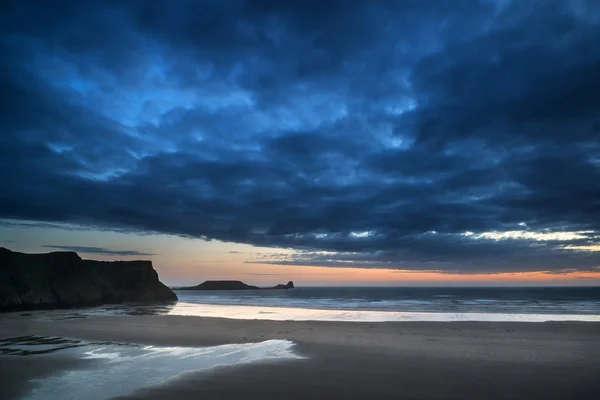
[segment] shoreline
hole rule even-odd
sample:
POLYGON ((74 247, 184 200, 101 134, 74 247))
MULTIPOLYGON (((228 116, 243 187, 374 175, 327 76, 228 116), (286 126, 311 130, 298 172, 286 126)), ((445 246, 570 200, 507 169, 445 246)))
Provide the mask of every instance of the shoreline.
MULTIPOLYGON (((571 343, 577 340, 581 343, 589 343, 589 351, 595 343, 595 353, 600 361, 600 322, 471 322, 467 321, 447 322, 414 321, 402 322, 292 321, 255 320, 169 315, 153 315, 125 316, 121 315, 57 320, 43 320, 26 317, 0 321, 0 337, 33 335, 65 337, 86 340, 114 341, 164 346, 211 346, 235 343, 259 342, 272 339, 284 339, 300 344, 367 346, 418 352, 432 351, 451 342, 454 348, 445 351, 460 352, 460 346, 471 346, 471 351, 463 354, 473 356, 478 354, 474 349, 480 349, 492 342, 512 342, 513 346, 522 345, 532 348, 548 339, 557 342, 571 343)), ((581 347, 569 350, 571 355, 581 353, 581 347)), ((558 346, 554 352, 546 354, 557 356, 561 350, 558 346)))
POLYGON ((582 322, 600 323, 600 314, 519 313, 483 312, 390 311, 345 309, 321 309, 313 308, 231 305, 196 303, 179 301, 175 303, 159 305, 147 305, 132 303, 79 308, 23 311, 0 313, 0 324, 3 319, 19 319, 23 317, 36 317, 56 320, 74 318, 94 318, 106 316, 122 316, 161 315, 248 320, 282 321, 359 322, 377 323, 382 322, 491 322, 505 323, 582 322))
MULTIPOLYGON (((30 335, 55 336, 95 341, 119 342, 158 346, 204 347, 231 344, 263 343, 268 340, 285 340, 293 343, 292 352, 303 359, 276 359, 247 364, 232 364, 184 374, 159 386, 143 388, 119 399, 145 399, 178 398, 182 400, 201 398, 212 399, 244 398, 255 399, 282 397, 289 399, 314 398, 383 398, 437 400, 470 398, 503 399, 539 398, 550 399, 594 399, 600 389, 600 323, 586 322, 374 322, 283 321, 251 320, 165 315, 143 315, 139 316, 109 316, 56 320, 44 320, 31 317, 0 319, 0 338, 30 335)), ((33 378, 60 376, 61 372, 86 369, 85 360, 65 359, 58 353, 39 356, 0 356, 3 388, 15 399, 32 388, 33 378)), ((111 363, 101 368, 97 366, 88 371, 106 379, 111 376, 111 363)))
POLYGON ((556 321, 575 322, 600 322, 600 315, 594 314, 511 313, 493 312, 449 312, 405 311, 364 310, 348 309, 327 309, 292 307, 253 306, 209 304, 179 301, 168 311, 169 315, 205 317, 215 317, 251 320, 255 319, 285 321, 285 320, 304 321, 359 322, 415 322, 419 321, 436 322, 461 322, 465 321, 490 322, 552 322, 556 321))

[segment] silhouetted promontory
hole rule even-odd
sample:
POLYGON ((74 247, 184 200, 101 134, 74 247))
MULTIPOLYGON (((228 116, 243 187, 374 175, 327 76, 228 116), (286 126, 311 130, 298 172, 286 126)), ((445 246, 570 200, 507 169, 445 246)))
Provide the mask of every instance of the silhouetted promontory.
POLYGON ((161 282, 150 261, 117 261, 113 262, 82 260, 76 252, 56 252, 37 254, 29 254, 16 252, 0 247, 0 311, 65 308, 111 304, 126 302, 165 302, 178 300, 176 294, 161 282))
POLYGON ((279 284, 273 287, 264 288, 260 288, 256 286, 248 285, 240 281, 232 280, 208 280, 198 285, 189 287, 181 287, 176 290, 258 290, 281 289, 291 289, 295 287, 292 281, 290 281, 286 284, 279 284))

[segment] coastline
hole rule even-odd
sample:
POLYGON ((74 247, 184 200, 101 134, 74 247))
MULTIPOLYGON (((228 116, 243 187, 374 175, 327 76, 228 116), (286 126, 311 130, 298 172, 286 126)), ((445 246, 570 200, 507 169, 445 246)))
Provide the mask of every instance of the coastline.
MULTIPOLYGON (((106 316, 53 321, 27 317, 0 320, 0 338, 30 335, 67 337, 88 340, 137 343, 147 345, 196 347, 240 343, 258 343, 270 340, 286 340, 294 342, 293 353, 306 358, 295 360, 268 360, 251 365, 229 365, 184 375, 163 385, 139 390, 125 398, 146 399, 177 397, 181 399, 204 398, 267 398, 281 396, 290 399, 311 397, 436 399, 473 398, 502 399, 512 398, 581 399, 594 399, 600 389, 597 378, 600 368, 600 324, 591 322, 380 322, 376 323, 356 322, 244 320, 168 315, 147 315, 143 316, 106 316)), ((32 377, 81 367, 75 361, 53 364, 46 360, 60 360, 60 352, 55 355, 26 357, 1 356, 6 393, 23 393, 32 377)))
POLYGON ((53 320, 94 318, 106 316, 129 316, 160 315, 220 318, 244 320, 357 322, 377 323, 382 322, 482 322, 518 323, 569 322, 585 322, 600 323, 600 314, 533 313, 529 312, 516 313, 496 312, 440 312, 418 311, 391 311, 344 309, 329 309, 232 305, 190 303, 179 301, 175 303, 152 305, 139 304, 107 305, 95 307, 4 313, 0 314, 0 320, 18 320, 23 318, 53 320))
POLYGON ((211 346, 235 343, 258 342, 273 339, 284 339, 303 345, 339 345, 376 347, 418 353, 429 352, 436 353, 441 350, 458 354, 463 357, 488 357, 485 347, 492 343, 513 346, 509 352, 504 351, 496 357, 511 357, 510 352, 543 350, 542 346, 548 341, 564 344, 537 356, 547 358, 560 358, 591 355, 592 350, 600 362, 600 323, 588 322, 432 322, 425 321, 395 322, 360 322, 252 320, 172 315, 142 315, 138 316, 106 316, 48 321, 27 317, 0 321, 0 337, 35 335, 67 337, 86 340, 113 341, 165 346, 211 346), (572 348, 566 348, 569 343, 578 344, 572 348), (461 346, 470 348, 467 353, 461 346))
POLYGON ((539 313, 472 312, 453 312, 395 311, 344 309, 327 309, 309 308, 230 305, 191 303, 180 301, 164 310, 170 315, 205 317, 213 317, 252 320, 271 320, 284 321, 288 320, 301 321, 359 322, 467 322, 471 321, 486 322, 547 322, 558 321, 569 322, 573 321, 588 322, 600 322, 600 315, 583 314, 539 313))

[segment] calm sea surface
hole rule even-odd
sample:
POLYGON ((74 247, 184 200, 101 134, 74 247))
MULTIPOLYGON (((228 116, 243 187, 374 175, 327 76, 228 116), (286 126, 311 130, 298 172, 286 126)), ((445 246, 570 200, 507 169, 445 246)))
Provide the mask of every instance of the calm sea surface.
POLYGON ((587 321, 600 322, 600 287, 492 288, 441 288, 302 287, 289 290, 207 291, 176 291, 180 301, 164 304, 130 304, 110 305, 88 308, 1 314, 0 318, 18 318, 22 316, 55 320, 112 315, 169 315, 250 319, 377 322, 382 321, 508 321, 519 322, 572 321, 587 321))

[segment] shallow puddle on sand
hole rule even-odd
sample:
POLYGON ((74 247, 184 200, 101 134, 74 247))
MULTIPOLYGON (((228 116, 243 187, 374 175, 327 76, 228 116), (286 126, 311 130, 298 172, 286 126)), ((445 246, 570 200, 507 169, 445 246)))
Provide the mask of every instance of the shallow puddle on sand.
POLYGON ((257 343, 235 344, 207 347, 164 347, 112 342, 94 342, 56 337, 23 336, 0 339, 0 355, 44 357, 51 353, 55 353, 95 361, 91 368, 64 371, 56 375, 32 380, 33 387, 26 399, 81 399, 98 400, 131 394, 139 389, 163 384, 181 374, 209 369, 218 366, 257 362, 269 360, 289 360, 302 358, 291 351, 295 343, 285 340, 270 340, 257 343))

